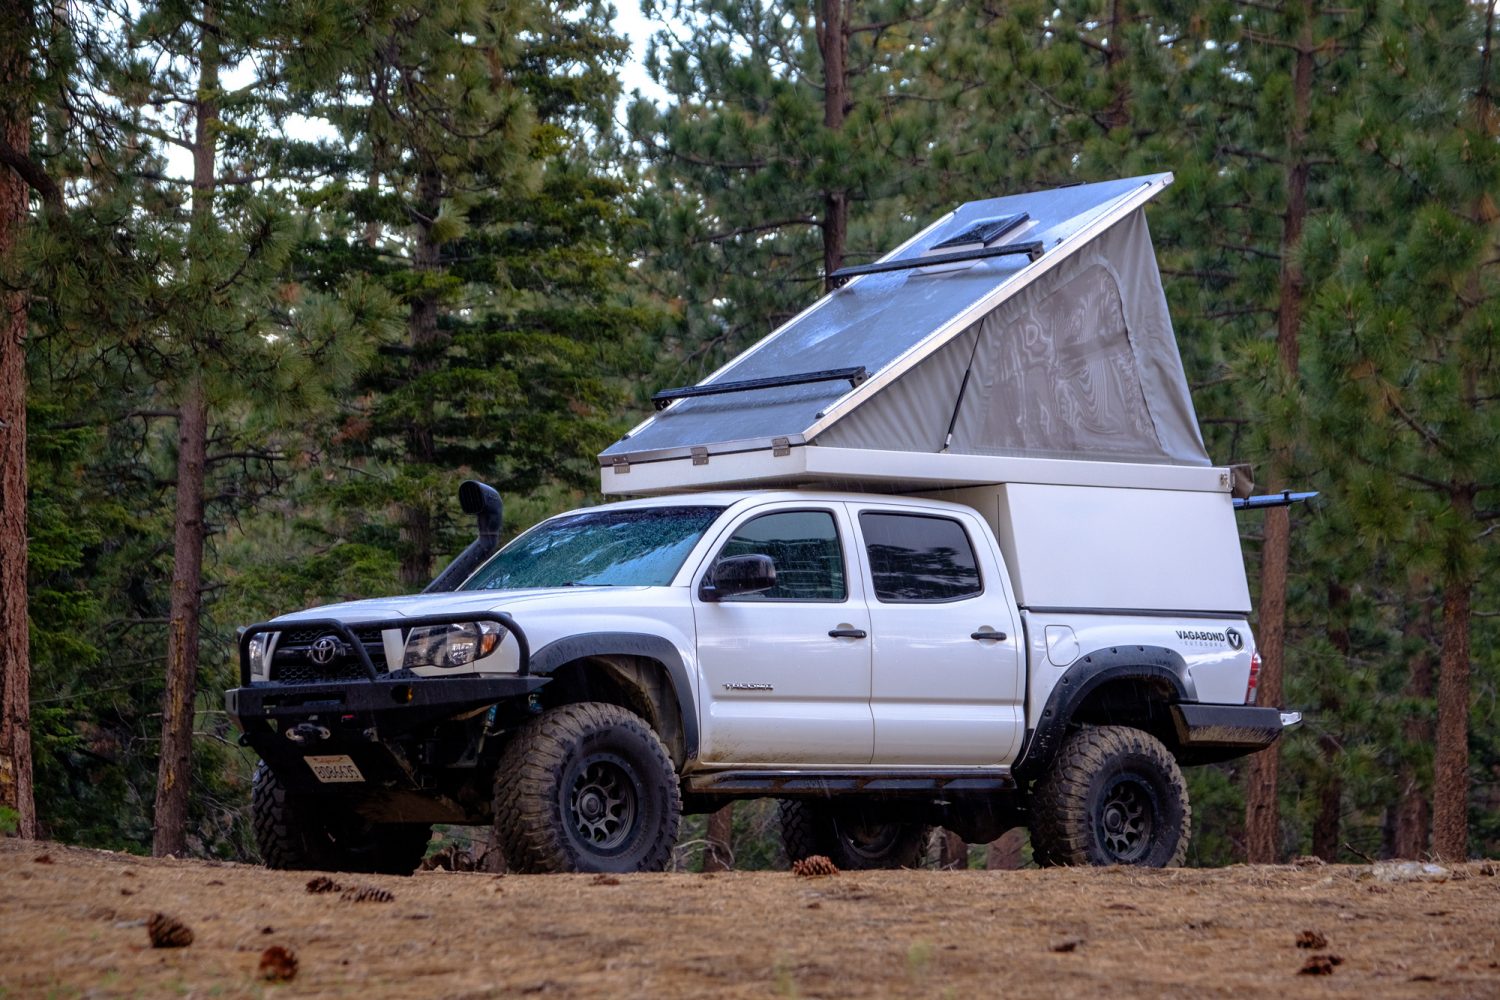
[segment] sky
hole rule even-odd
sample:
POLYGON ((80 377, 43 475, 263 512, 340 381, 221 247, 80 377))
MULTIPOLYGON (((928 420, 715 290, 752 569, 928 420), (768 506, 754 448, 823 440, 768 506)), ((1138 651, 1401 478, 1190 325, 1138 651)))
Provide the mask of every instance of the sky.
POLYGON ((646 97, 660 102, 665 99, 665 91, 651 80, 644 66, 647 44, 657 25, 642 14, 639 0, 615 0, 616 16, 614 23, 615 29, 631 42, 631 53, 626 65, 622 68, 621 79, 623 95, 627 100, 634 91, 639 90, 646 97))

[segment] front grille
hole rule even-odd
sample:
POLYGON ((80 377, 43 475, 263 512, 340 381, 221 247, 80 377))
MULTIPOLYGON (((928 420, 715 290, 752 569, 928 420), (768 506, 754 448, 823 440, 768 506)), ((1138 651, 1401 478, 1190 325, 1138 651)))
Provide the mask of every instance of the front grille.
MULTIPOLYGON (((316 663, 311 654, 313 644, 325 636, 340 637, 324 628, 290 629, 282 632, 272 658, 270 679, 283 683, 304 683, 359 680, 368 679, 368 675, 356 651, 346 646, 327 664, 316 663)), ((377 629, 356 629, 353 634, 364 647, 378 675, 384 674, 388 669, 381 631, 377 629)))

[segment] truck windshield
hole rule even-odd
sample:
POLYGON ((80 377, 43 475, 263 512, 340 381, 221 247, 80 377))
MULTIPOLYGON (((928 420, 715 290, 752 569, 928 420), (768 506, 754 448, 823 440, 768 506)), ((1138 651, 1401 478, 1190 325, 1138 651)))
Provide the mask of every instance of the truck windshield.
POLYGON ((519 536, 475 572, 460 588, 464 590, 548 588, 571 586, 664 586, 669 584, 693 546, 724 509, 716 506, 688 506, 619 510, 587 511, 545 522, 519 536))

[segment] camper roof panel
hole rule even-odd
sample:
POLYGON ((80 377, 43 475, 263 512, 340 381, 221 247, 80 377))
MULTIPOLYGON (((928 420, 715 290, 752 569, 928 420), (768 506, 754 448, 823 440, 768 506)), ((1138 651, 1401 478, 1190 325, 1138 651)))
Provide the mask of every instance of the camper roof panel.
MULTIPOLYGON (((864 368, 873 377, 899 362, 912 362, 915 348, 932 351, 948 338, 932 338, 955 319, 1009 286, 1024 287, 1027 273, 1044 270, 1051 254, 1067 255, 1086 241, 1068 239, 1098 221, 1107 224, 1136 206, 1142 188, 1160 189, 1171 175, 1159 174, 966 203, 882 260, 915 260, 983 220, 1024 213, 1033 222, 1014 227, 990 247, 1040 240, 1046 253, 1034 266, 1025 255, 995 257, 929 270, 920 268, 860 276, 823 298, 699 385, 783 377, 829 369, 864 368)), ((801 436, 852 390, 849 382, 832 380, 679 399, 601 454, 602 461, 735 441, 801 436)))

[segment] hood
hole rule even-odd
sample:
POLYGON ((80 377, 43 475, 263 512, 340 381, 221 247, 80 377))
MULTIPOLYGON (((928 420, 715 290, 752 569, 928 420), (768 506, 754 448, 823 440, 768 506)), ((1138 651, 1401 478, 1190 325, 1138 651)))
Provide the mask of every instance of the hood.
POLYGON ((502 591, 458 591, 367 599, 313 607, 274 618, 275 623, 287 623, 312 619, 335 618, 350 624, 398 618, 511 610, 515 606, 548 599, 565 601, 575 596, 605 590, 635 590, 640 588, 582 587, 502 591))

